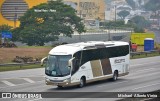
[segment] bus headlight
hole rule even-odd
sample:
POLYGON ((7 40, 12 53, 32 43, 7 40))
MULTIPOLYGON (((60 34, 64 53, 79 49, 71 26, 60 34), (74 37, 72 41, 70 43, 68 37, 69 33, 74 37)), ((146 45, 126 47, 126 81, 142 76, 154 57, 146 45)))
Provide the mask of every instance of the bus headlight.
POLYGON ((70 82, 71 80, 71 78, 68 78, 63 81, 64 82, 70 82))

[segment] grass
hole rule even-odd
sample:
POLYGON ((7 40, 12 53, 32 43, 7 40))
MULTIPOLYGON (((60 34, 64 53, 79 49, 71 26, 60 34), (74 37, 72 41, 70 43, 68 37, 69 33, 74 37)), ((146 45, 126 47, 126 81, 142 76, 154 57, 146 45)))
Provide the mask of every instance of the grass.
POLYGON ((17 47, 20 48, 53 48, 50 46, 19 46, 21 47, 17 47))
POLYGON ((0 64, 5 63, 11 63, 13 59, 17 56, 23 57, 27 56, 28 57, 38 58, 42 58, 48 55, 48 52, 53 48, 51 47, 37 47, 33 46, 35 47, 25 47, 11 48, 0 48, 0 64))
MULTIPOLYGON (((12 48, 0 48, 0 64, 7 63, 11 63, 13 59, 17 56, 21 56, 22 57, 26 56, 36 58, 42 58, 48 55, 48 52, 53 48, 49 46, 44 46, 46 47, 42 46, 43 47, 39 46, 38 47, 36 46, 22 46, 24 47, 12 48)), ((19 70, 28 69, 39 68, 43 68, 39 65, 41 64, 34 64, 32 65, 15 66, 0 66, 0 72, 4 71, 19 70)), ((152 54, 148 54, 147 57, 145 54, 141 55, 136 55, 130 58, 132 59, 143 58, 156 56, 160 56, 160 54, 158 53, 150 53, 152 54)), ((136 51, 140 52, 143 51, 144 47, 142 46, 138 46, 138 50, 136 51)), ((160 44, 155 45, 159 48, 160 48, 160 44)))
POLYGON ((39 64, 31 64, 33 65, 29 65, 17 66, 0 66, 0 72, 5 71, 19 70, 29 69, 42 68, 44 68, 39 64))

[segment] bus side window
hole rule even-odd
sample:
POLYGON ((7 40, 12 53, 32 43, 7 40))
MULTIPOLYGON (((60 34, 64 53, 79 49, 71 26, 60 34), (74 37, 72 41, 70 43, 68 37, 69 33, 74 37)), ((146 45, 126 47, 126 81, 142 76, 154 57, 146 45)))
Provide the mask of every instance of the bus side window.
POLYGON ((80 61, 81 55, 81 51, 80 51, 76 53, 72 56, 76 58, 73 60, 73 65, 72 74, 74 74, 77 70, 78 72, 78 70, 80 66, 80 61))

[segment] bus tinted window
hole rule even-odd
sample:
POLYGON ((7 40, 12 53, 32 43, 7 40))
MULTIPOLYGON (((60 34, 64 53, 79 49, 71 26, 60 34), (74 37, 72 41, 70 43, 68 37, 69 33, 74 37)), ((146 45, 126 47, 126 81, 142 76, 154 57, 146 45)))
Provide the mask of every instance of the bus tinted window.
POLYGON ((124 46, 111 47, 105 48, 94 49, 88 50, 83 50, 82 54, 82 58, 81 65, 82 65, 87 62, 89 61, 101 59, 110 58, 122 56, 124 56, 128 54, 129 54, 129 45, 126 45, 124 46))

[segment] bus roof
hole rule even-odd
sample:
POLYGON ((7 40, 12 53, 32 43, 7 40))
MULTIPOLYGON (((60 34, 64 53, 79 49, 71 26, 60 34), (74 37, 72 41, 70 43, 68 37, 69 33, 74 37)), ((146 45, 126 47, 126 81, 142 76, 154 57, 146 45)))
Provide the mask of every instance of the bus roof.
POLYGON ((111 47, 116 46, 129 45, 129 44, 128 42, 116 41, 105 41, 107 42, 103 41, 87 41, 89 42, 84 42, 76 43, 61 45, 53 48, 49 53, 51 55, 71 55, 78 51, 83 50, 96 48, 94 47, 111 47))

